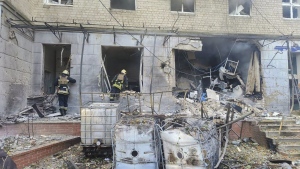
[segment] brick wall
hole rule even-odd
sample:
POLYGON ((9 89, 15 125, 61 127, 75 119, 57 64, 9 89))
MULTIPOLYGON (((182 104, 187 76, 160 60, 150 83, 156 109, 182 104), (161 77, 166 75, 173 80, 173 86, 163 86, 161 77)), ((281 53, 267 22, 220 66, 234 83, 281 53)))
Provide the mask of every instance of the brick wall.
POLYGON ((25 152, 14 154, 11 156, 14 161, 19 169, 23 168, 33 163, 37 162, 42 159, 48 156, 52 155, 69 147, 80 142, 80 138, 78 137, 71 139, 60 142, 54 143, 44 146, 35 148, 31 150, 25 152))
POLYGON ((40 135, 61 134, 77 136, 80 136, 80 122, 49 122, 51 123, 45 122, 35 122, 29 124, 25 123, 15 124, 4 124, 2 128, 0 128, 0 136, 6 137, 7 136, 14 136, 18 134, 31 135, 40 135))
MULTIPOLYGON (((138 27, 142 28, 143 26, 163 30, 170 30, 172 27, 179 28, 179 32, 195 32, 211 34, 234 34, 238 33, 245 34, 256 34, 281 35, 280 31, 286 34, 300 35, 300 29, 293 29, 297 27, 300 21, 288 19, 283 19, 282 14, 282 6, 281 1, 277 0, 259 1, 261 0, 253 0, 254 5, 252 6, 250 16, 229 16, 228 7, 228 0, 195 0, 195 13, 179 13, 170 11, 170 0, 136 0, 136 10, 132 11, 128 10, 110 9, 110 11, 118 20, 118 21, 126 26, 138 27)), ((41 21, 52 21, 71 22, 86 23, 106 25, 118 25, 98 0, 74 0, 74 5, 70 7, 64 6, 45 6, 42 0, 35 0, 33 4, 35 9, 32 13, 32 17, 36 20, 41 21)), ((110 8, 110 0, 101 0, 107 8, 110 8)), ((108 26, 108 28, 112 28, 112 26, 108 26)))
POLYGON ((241 122, 234 123, 232 126, 232 130, 234 130, 229 133, 229 139, 232 140, 237 140, 238 138, 238 137, 234 132, 238 134, 240 136, 241 133, 241 139, 246 138, 250 138, 250 137, 256 140, 259 144, 259 145, 267 148, 266 136, 264 132, 261 132, 259 128, 255 123, 256 122, 246 121, 239 121, 241 122), (242 125, 242 129, 241 131, 241 127, 242 125))
MULTIPOLYGON (((14 6, 15 9, 17 9, 19 14, 21 14, 26 17, 29 18, 33 15, 32 14, 34 8, 37 4, 39 0, 0 0, 3 1, 13 6, 14 6)), ((42 1, 44 0, 40 0, 42 1)))

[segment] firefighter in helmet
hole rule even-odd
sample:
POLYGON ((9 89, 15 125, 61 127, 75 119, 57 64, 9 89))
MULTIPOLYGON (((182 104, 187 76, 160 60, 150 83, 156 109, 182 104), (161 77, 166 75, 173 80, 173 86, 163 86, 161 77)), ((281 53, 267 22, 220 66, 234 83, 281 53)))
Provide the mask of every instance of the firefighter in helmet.
POLYGON ((111 93, 110 97, 110 101, 114 101, 115 99, 119 94, 119 93, 127 88, 128 88, 128 79, 126 75, 126 70, 124 69, 120 71, 122 72, 116 75, 115 76, 112 80, 112 88, 110 93, 111 93))
POLYGON ((69 76, 69 72, 68 70, 64 70, 61 75, 57 78, 54 85, 56 86, 58 96, 59 104, 60 109, 59 109, 62 116, 66 115, 68 104, 68 98, 70 93, 69 92, 69 88, 68 84, 71 83, 76 83, 76 80, 70 77, 69 76))

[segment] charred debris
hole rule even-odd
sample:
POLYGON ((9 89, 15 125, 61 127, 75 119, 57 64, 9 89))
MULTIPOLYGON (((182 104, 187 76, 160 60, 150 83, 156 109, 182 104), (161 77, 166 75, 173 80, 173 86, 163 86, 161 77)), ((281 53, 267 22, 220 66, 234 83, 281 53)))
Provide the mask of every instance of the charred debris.
MULTIPOLYGON (((105 132, 87 137, 81 137, 87 156, 91 151, 96 152, 98 148, 92 149, 96 145, 94 138, 99 138, 99 146, 112 146, 114 153, 113 161, 115 166, 121 168, 125 166, 152 165, 157 168, 162 164, 168 168, 180 165, 208 168, 215 168, 219 166, 224 157, 229 139, 229 133, 232 129, 232 124, 243 119, 255 116, 268 116, 263 107, 260 55, 259 50, 255 44, 243 41, 232 40, 203 39, 203 51, 193 51, 175 50, 176 87, 171 91, 172 95, 161 96, 158 103, 153 101, 155 96, 150 94, 150 100, 145 94, 128 91, 122 92, 115 113, 115 117, 106 117, 101 114, 102 103, 105 102, 104 95, 98 111, 97 103, 92 103, 97 106, 89 106, 81 108, 81 116, 75 117, 67 117, 71 120, 81 118, 81 122, 89 118, 93 120, 105 120, 89 124, 81 124, 85 128, 95 126, 94 124, 100 124, 99 129, 103 126, 104 121, 112 122, 104 126, 111 126, 113 130, 105 128, 105 132), (102 117, 82 116, 94 111, 94 115, 100 113, 102 117), (183 146, 179 152, 178 146, 183 146), (138 153, 146 155, 141 157, 138 153), (135 147, 142 143, 141 147, 135 147), (118 117, 119 111, 121 117, 118 117)), ((47 95, 47 96, 28 98, 28 104, 34 103, 31 108, 23 112, 16 118, 10 118, 14 122, 25 122, 35 117, 30 112, 37 112, 39 118, 55 116, 55 95, 47 95)), ((80 133, 90 132, 85 130, 80 133)), ((161 64, 162 68, 166 65, 161 64)))

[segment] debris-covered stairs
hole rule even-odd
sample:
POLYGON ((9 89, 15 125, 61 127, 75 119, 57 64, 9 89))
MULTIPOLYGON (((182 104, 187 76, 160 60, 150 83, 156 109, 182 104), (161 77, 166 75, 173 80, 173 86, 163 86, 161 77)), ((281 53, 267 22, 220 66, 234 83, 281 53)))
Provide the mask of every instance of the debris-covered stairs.
POLYGON ((276 147, 277 151, 282 154, 288 155, 289 156, 300 157, 300 119, 298 119, 294 117, 285 117, 282 121, 281 117, 268 117, 260 120, 258 123, 260 130, 266 133, 266 137, 270 139, 276 147), (282 126, 280 131, 280 129, 281 122, 282 122, 282 126))

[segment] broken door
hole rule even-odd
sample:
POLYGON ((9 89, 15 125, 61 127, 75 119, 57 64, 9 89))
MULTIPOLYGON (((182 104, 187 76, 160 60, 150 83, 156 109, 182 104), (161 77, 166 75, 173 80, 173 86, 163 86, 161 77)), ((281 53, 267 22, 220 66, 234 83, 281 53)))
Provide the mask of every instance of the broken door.
POLYGON ((45 44, 43 45, 44 55, 44 78, 43 76, 44 82, 44 93, 47 94, 52 94, 55 92, 55 88, 54 83, 56 78, 60 75, 62 71, 66 69, 69 70, 70 68, 70 61, 71 45, 63 45, 59 44, 55 45, 45 44))
POLYGON ((132 90, 138 92, 140 92, 140 78, 141 64, 141 60, 142 48, 134 47, 117 47, 103 46, 102 49, 102 59, 110 82, 116 74, 120 73, 123 68, 127 71, 128 83, 128 90, 132 90))

